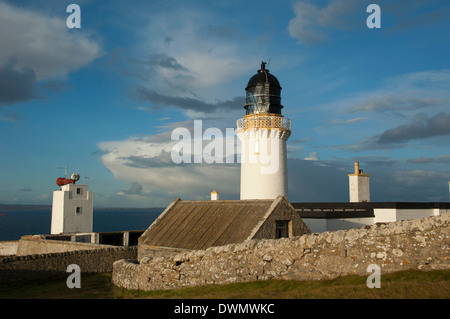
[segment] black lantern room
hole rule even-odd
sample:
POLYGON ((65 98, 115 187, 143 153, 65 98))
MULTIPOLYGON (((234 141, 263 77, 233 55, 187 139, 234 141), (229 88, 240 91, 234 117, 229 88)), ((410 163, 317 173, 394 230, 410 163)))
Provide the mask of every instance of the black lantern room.
POLYGON ((277 114, 281 114, 281 110, 283 107, 281 104, 281 87, 277 78, 268 72, 270 71, 265 68, 266 62, 261 62, 261 68, 249 81, 246 88, 246 103, 244 107, 247 115, 266 114, 270 113, 277 114))

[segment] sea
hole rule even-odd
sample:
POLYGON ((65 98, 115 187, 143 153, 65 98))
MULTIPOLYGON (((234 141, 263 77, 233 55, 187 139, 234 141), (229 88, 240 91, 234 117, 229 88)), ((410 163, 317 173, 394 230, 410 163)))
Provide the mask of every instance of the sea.
MULTIPOLYGON (((46 207, 32 208, 24 208, 16 207, 13 209, 0 208, 0 241, 10 241, 19 240, 21 236, 27 235, 44 234, 50 234, 51 226, 51 206, 46 207)), ((144 209, 138 208, 94 208, 93 213, 93 232, 110 232, 117 231, 146 230, 150 225, 164 210, 164 208, 148 208, 144 209)))

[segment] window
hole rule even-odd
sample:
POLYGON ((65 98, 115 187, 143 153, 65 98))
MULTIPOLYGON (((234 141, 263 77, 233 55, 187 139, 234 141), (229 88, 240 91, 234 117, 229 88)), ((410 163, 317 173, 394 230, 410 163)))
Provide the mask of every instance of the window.
POLYGON ((82 193, 82 188, 78 188, 77 187, 76 192, 77 195, 81 195, 82 193))
POLYGON ((82 207, 76 207, 76 215, 80 215, 82 212, 82 207))
POLYGON ((258 140, 256 140, 254 146, 254 155, 259 155, 260 153, 260 141, 258 140))
POLYGON ((291 233, 291 229, 290 231, 291 225, 291 221, 287 220, 282 220, 280 221, 276 221, 276 230, 275 237, 276 239, 283 238, 289 238, 291 233))

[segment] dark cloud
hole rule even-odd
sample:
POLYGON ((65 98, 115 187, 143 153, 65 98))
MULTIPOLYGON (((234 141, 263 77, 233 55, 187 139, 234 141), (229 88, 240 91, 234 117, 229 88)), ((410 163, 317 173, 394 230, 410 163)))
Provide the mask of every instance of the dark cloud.
POLYGON ((22 121, 23 117, 22 115, 15 112, 11 112, 13 113, 9 113, 2 116, 2 120, 9 122, 16 123, 22 121))
POLYGON ((356 123, 367 120, 367 118, 363 118, 362 117, 358 118, 354 118, 346 120, 338 119, 332 119, 332 120, 328 122, 333 125, 344 125, 356 123))
POLYGON ((24 187, 24 188, 17 190, 20 192, 30 192, 33 190, 29 187, 24 187))
MULTIPOLYGON (((321 6, 304 0, 295 2, 293 5, 295 16, 289 23, 288 30, 291 36, 306 44, 311 45, 319 43, 331 36, 331 34, 337 30, 342 30, 357 31, 366 30, 366 26, 365 19, 371 14, 366 12, 367 6, 374 2, 366 0, 350 0, 328 1, 327 6, 321 6)), ((433 24, 444 23, 448 21, 448 17, 450 13, 450 9, 442 5, 443 1, 437 0, 421 0, 413 1, 405 0, 401 1, 379 0, 376 2, 381 8, 382 15, 390 18, 382 21, 388 21, 390 31, 395 31, 410 28, 417 28, 433 24)))
POLYGON ((406 147, 408 142, 412 140, 423 139, 446 135, 450 135, 450 114, 441 112, 429 118, 426 114, 420 113, 413 117, 413 119, 405 124, 387 130, 380 134, 361 140, 353 144, 336 146, 332 149, 339 150, 345 150, 354 152, 358 152, 370 150, 376 150, 397 149, 406 147))
MULTIPOLYGON (((124 158, 119 158, 126 160, 126 166, 137 168, 153 168, 170 167, 176 165, 173 161, 171 157, 171 152, 161 150, 160 155, 153 157, 135 156, 131 156, 124 158)), ((178 165, 184 165, 183 163, 178 165)))
MULTIPOLYGON (((450 173, 437 171, 431 169, 417 170, 408 166, 406 161, 385 159, 376 157, 356 157, 347 161, 343 159, 332 161, 312 161, 288 158, 289 201, 294 202, 349 202, 349 188, 348 175, 353 173, 354 161, 360 161, 360 166, 366 174, 370 174, 370 190, 372 202, 389 202, 408 201, 413 202, 436 201, 448 201, 448 180, 450 180, 450 173)), ((435 160, 447 160, 444 158, 438 158, 435 160)))
POLYGON ((35 72, 29 67, 23 68, 19 71, 16 67, 16 62, 12 60, 0 68, 0 104, 5 104, 7 105, 19 102, 27 101, 35 97, 36 81, 37 83, 35 72))
POLYGON ((195 170, 203 165, 206 166, 221 168, 225 165, 228 167, 235 166, 241 166, 234 158, 232 163, 227 163, 227 159, 224 157, 220 160, 216 160, 219 162, 207 163, 206 160, 210 154, 201 154, 204 156, 201 163, 195 163, 193 154, 190 157, 190 162, 175 163, 171 156, 171 152, 162 150, 160 154, 153 157, 137 156, 121 157, 117 159, 125 160, 124 165, 135 168, 149 168, 147 169, 178 167, 190 167, 195 170))
POLYGON ((384 156, 359 156, 352 159, 352 162, 363 162, 367 167, 376 168, 380 168, 382 169, 388 167, 392 167, 400 163, 402 161, 397 159, 388 158, 384 156))
POLYGON ((392 30, 399 30, 411 28, 419 28, 431 24, 435 25, 440 23, 447 22, 450 14, 450 8, 442 7, 436 7, 440 0, 429 0, 411 1, 405 0, 396 2, 386 1, 386 4, 382 3, 383 7, 383 11, 389 14, 394 12, 398 22, 393 26, 392 30))
POLYGON ((187 97, 172 96, 164 95, 158 93, 141 86, 137 89, 135 93, 138 100, 143 101, 150 102, 153 107, 157 108, 163 106, 167 106, 174 107, 185 110, 190 110, 198 112, 211 113, 221 109, 227 110, 228 109, 232 110, 239 109, 240 106, 244 104, 244 97, 236 97, 231 100, 222 101, 218 101, 215 103, 207 103, 201 100, 193 98, 187 97))
POLYGON ((406 142, 402 144, 390 143, 380 143, 379 139, 379 135, 372 137, 358 141, 352 144, 340 145, 332 147, 332 149, 337 150, 341 150, 353 152, 360 152, 370 150, 380 150, 399 149, 407 146, 406 142))
POLYGON ((444 99, 433 98, 429 98, 406 96, 402 96, 394 94, 389 94, 384 96, 378 97, 370 97, 347 109, 347 111, 352 113, 367 112, 371 111, 381 113, 391 111, 405 111, 413 110, 435 106, 444 104, 444 99))
POLYGON ((303 160, 302 159, 288 158, 288 178, 289 200, 292 202, 343 202, 348 201, 348 172, 342 170, 342 164, 335 162, 303 160))
POLYGON ((450 115, 442 112, 434 116, 429 118, 426 114, 420 113, 415 116, 410 122, 388 130, 379 135, 378 140, 380 144, 403 143, 416 139, 421 139, 450 134, 450 115))
POLYGON ((183 66, 173 57, 163 53, 157 53, 150 55, 148 59, 143 61, 138 60, 133 58, 133 62, 147 65, 151 67, 159 67, 167 69, 171 69, 177 71, 183 71, 188 72, 189 70, 183 66))
POLYGON ((57 92, 61 92, 68 89, 72 89, 75 87, 74 86, 64 82, 56 80, 46 80, 48 81, 43 81, 39 82, 39 89, 42 90, 51 90, 57 92))
POLYGON ((288 30, 291 36, 306 44, 311 45, 324 41, 332 30, 361 30, 365 25, 364 20, 360 19, 363 15, 354 14, 357 12, 365 13, 365 10, 368 4, 367 1, 355 0, 347 0, 343 1, 331 1, 326 7, 320 7, 303 1, 299 1, 293 4, 293 8, 296 16, 289 23, 288 30))
POLYGON ((164 43, 167 45, 170 45, 174 40, 172 37, 168 36, 167 35, 164 39, 164 43))
POLYGON ((440 163, 449 164, 450 162, 450 155, 440 155, 442 156, 430 157, 424 157, 422 156, 418 158, 412 159, 408 159, 407 161, 408 163, 417 164, 423 164, 436 163, 440 163))
POLYGON ((122 190, 121 193, 129 195, 137 195, 142 193, 142 190, 143 188, 141 184, 135 182, 131 185, 130 189, 126 190, 122 190))
POLYGON ((196 34, 204 38, 212 37, 213 38, 217 38, 225 40, 230 40, 234 37, 236 36, 236 32, 232 29, 228 27, 224 26, 219 26, 211 25, 209 24, 198 29, 196 34))
MULTIPOLYGON (((38 98, 43 98, 40 91, 50 90, 58 92, 73 87, 61 81, 51 79, 38 82, 35 71, 30 67, 25 67, 19 68, 16 57, 11 57, 7 63, 0 68, 0 104, 9 105, 20 102, 23 102, 38 98)), ((17 122, 21 120, 21 116, 16 113, 12 113, 3 117, 2 119, 13 122, 17 122)))

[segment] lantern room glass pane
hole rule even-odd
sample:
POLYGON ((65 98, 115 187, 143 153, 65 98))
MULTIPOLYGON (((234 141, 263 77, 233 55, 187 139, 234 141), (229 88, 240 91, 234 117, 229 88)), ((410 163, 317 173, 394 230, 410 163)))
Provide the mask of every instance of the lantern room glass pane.
POLYGON ((267 91, 264 85, 258 85, 247 89, 246 94, 246 100, 245 107, 247 115, 251 114, 270 113, 274 113, 281 114, 281 105, 280 88, 276 87, 270 87, 267 91))

